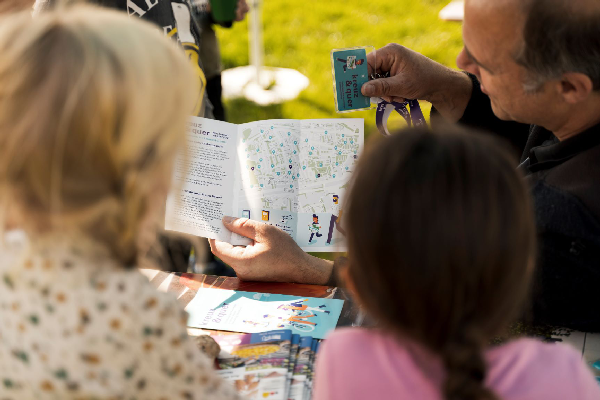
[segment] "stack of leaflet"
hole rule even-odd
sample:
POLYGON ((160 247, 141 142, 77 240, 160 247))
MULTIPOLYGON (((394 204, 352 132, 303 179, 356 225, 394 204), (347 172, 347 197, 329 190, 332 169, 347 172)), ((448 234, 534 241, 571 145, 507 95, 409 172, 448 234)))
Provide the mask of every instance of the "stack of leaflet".
POLYGON ((311 395, 315 356, 320 341, 311 337, 292 334, 291 330, 275 330, 259 333, 233 335, 213 336, 222 348, 217 360, 218 374, 227 380, 232 382, 240 393, 250 399, 288 400, 309 400, 311 395))
POLYGON ((293 368, 293 373, 291 381, 290 388, 287 399, 290 400, 308 400, 311 398, 314 372, 314 367, 316 360, 316 356, 321 340, 313 338, 309 336, 300 336, 298 339, 298 347, 293 368))

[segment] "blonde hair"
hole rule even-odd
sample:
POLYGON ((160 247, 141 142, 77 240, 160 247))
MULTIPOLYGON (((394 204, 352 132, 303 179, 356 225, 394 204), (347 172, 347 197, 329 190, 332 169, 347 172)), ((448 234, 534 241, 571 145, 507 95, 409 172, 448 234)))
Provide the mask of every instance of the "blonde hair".
POLYGON ((0 19, 0 195, 5 205, 16 207, 27 218, 25 228, 32 237, 41 231, 81 233, 106 244, 121 261, 131 264, 136 258, 135 240, 149 203, 159 184, 167 185, 176 152, 184 147, 187 118, 192 112, 198 92, 190 65, 179 48, 152 25, 128 17, 124 13, 86 6, 41 13, 34 18, 26 11, 0 19))

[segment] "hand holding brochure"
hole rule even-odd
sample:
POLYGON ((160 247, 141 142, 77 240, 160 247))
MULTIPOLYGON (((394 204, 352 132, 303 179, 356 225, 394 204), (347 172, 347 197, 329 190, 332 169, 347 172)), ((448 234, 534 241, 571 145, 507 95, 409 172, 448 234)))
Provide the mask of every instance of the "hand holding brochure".
POLYGON ((364 123, 362 119, 278 120, 261 121, 238 125, 208 119, 192 117, 187 138, 188 150, 187 159, 179 157, 174 172, 174 187, 167 202, 166 229, 173 230, 228 242, 235 245, 247 245, 251 241, 227 230, 220 221, 224 215, 253 219, 276 226, 289 234, 306 251, 345 251, 344 230, 340 223, 347 185, 364 143, 364 123))

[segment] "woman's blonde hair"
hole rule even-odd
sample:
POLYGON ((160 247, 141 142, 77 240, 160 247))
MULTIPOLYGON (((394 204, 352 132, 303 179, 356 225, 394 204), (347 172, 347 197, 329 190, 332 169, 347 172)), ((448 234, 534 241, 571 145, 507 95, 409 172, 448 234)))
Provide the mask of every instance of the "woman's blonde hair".
POLYGON ((31 236, 41 231, 81 233, 106 244, 121 261, 131 264, 136 258, 136 237, 150 200, 159 185, 167 185, 175 154, 184 147, 186 122, 197 96, 192 70, 180 49, 157 28, 121 13, 87 6, 78 6, 44 13, 32 19, 29 12, 8 15, 0 20, 0 193, 4 206, 17 207, 19 214, 26 216, 26 229, 31 236))

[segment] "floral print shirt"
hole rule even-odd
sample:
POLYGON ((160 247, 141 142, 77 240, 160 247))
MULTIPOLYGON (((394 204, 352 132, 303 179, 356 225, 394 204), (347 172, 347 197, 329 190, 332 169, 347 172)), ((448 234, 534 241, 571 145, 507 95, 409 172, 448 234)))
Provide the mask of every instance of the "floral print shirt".
POLYGON ((59 399, 126 399, 239 399, 234 388, 215 374, 208 358, 197 349, 186 333, 187 315, 172 295, 157 292, 136 269, 126 270, 98 246, 79 238, 75 241, 63 240, 45 240, 19 250, 11 246, 0 247, 0 400, 59 399))

